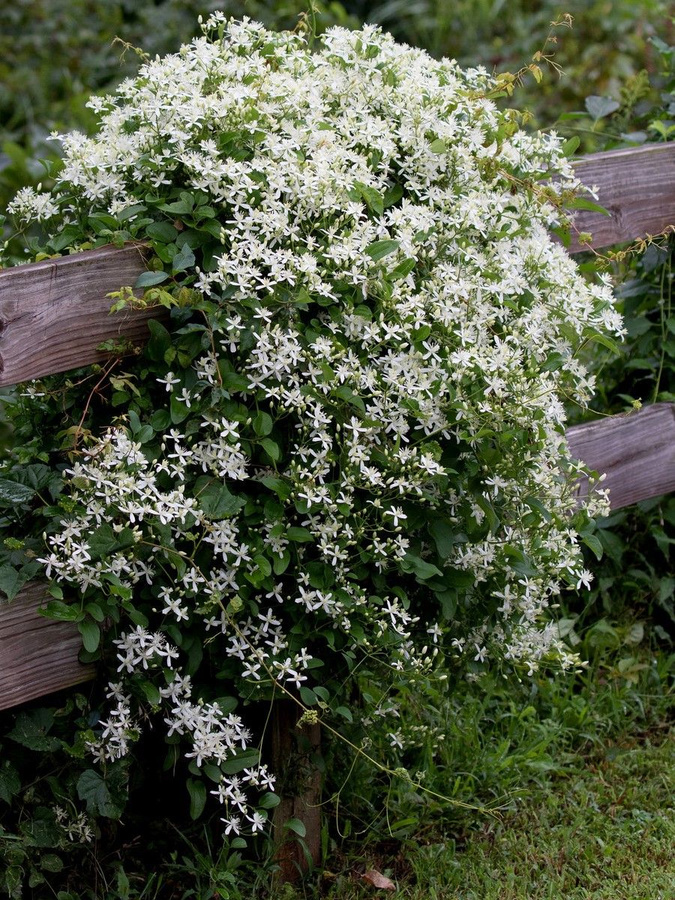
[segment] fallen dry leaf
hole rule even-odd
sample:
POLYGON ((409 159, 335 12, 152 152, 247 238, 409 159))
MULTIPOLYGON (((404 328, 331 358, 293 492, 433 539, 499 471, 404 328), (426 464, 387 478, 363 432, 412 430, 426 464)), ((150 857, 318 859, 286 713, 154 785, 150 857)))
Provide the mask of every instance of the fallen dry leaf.
POLYGON ((364 880, 368 882, 377 888, 387 890, 396 890, 396 887, 393 881, 376 870, 372 869, 369 869, 360 877, 364 880))

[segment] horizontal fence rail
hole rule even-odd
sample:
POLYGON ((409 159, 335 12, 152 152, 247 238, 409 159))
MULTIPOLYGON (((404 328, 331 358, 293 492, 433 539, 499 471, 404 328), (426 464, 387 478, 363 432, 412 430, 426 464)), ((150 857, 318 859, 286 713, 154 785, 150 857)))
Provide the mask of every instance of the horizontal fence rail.
MULTIPOLYGON (((608 489, 612 509, 619 509, 640 501, 663 495, 675 490, 675 403, 660 403, 623 416, 612 416, 568 429, 566 435, 573 457, 582 460, 591 469, 606 474, 601 487, 608 489)), ((587 495, 587 483, 581 483, 580 497, 587 495)))
MULTIPOLYGON (((0 271, 0 387, 106 360, 108 355, 97 348, 105 341, 122 339, 140 344, 148 336, 148 319, 166 314, 164 310, 125 311, 110 316, 108 293, 133 283, 146 268, 143 245, 132 245, 121 248, 108 247, 0 271)), ((579 210, 575 217, 576 230, 593 234, 592 247, 596 249, 665 231, 675 221, 675 144, 609 152, 580 159, 575 165, 585 184, 597 186, 598 201, 611 215, 579 210)), ((567 435, 573 454, 594 470, 605 474, 613 510, 675 489, 675 404, 661 404, 627 416, 611 417, 569 429, 567 435)), ((38 610, 46 598, 44 585, 30 584, 10 603, 0 603, 0 710, 82 683, 93 676, 93 667, 80 665, 77 659, 81 641, 75 624, 45 619, 38 610)), ((586 249, 573 241, 569 252, 586 249)))
POLYGON ((71 622, 58 622, 39 615, 39 608, 46 601, 45 585, 37 583, 27 585, 14 600, 0 606, 0 711, 53 692, 85 682, 94 677, 94 666, 79 664, 78 657, 82 640, 77 627, 71 622))
POLYGON ((6 386, 106 360, 110 355, 96 349, 106 340, 125 340, 140 344, 148 338, 147 320, 158 316, 158 310, 128 310, 110 315, 112 301, 105 295, 133 283, 146 268, 143 245, 130 245, 122 248, 108 247, 12 268, 0 270, 0 386, 6 386))
MULTIPOLYGON (((575 163, 575 172, 586 186, 597 186, 598 204, 607 210, 608 216, 593 211, 579 211, 575 217, 575 226, 579 231, 592 234, 591 248, 599 249, 657 234, 675 226, 675 143, 653 144, 637 148, 614 150, 579 158, 575 163)), ((584 249, 573 236, 569 250, 573 253, 584 249)))

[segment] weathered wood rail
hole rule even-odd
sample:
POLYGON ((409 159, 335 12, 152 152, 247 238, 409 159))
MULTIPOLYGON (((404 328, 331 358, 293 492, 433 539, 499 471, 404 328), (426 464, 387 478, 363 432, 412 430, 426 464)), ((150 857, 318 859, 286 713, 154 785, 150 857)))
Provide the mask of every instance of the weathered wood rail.
POLYGON ((106 340, 125 340, 137 343, 148 337, 147 320, 157 316, 157 309, 110 314, 111 300, 105 295, 135 281, 146 268, 142 245, 132 245, 121 248, 108 247, 0 271, 0 386, 7 386, 103 361, 110 356, 96 348, 106 340))
MULTIPOLYGON (((589 232, 592 236, 592 248, 599 249, 657 234, 669 228, 675 228, 675 143, 646 145, 642 147, 609 151, 580 158, 575 164, 575 170, 586 186, 598 186, 598 203, 608 211, 608 216, 596 212, 580 211, 575 219, 578 232, 589 232)), ((583 249, 573 236, 569 252, 576 252, 583 249)))
MULTIPOLYGON (((104 340, 124 339, 137 343, 146 340, 149 321, 158 311, 130 311, 110 316, 108 293, 133 282, 146 267, 142 245, 132 245, 121 248, 106 248, 0 271, 0 387, 106 360, 106 354, 97 349, 104 340)), ((662 232, 675 224, 675 143, 602 153, 578 160, 578 172, 586 184, 597 186, 599 202, 611 215, 580 211, 576 218, 576 229, 593 234, 592 248, 597 249, 662 232)), ((568 430, 568 439, 575 455, 596 471, 605 472, 613 509, 675 490, 675 404, 664 404, 627 416, 607 418, 568 430)), ((81 639, 74 625, 47 620, 38 613, 45 589, 31 584, 11 603, 0 603, 0 710, 88 680, 94 672, 76 661, 81 639)), ((573 242, 569 252, 586 249, 573 242)))
MULTIPOLYGON (((623 416, 612 416, 568 429, 566 434, 573 456, 584 461, 587 466, 606 475, 602 488, 608 488, 612 509, 619 509, 675 490, 675 403, 659 403, 623 416)), ((583 482, 579 491, 582 498, 588 491, 583 482)))

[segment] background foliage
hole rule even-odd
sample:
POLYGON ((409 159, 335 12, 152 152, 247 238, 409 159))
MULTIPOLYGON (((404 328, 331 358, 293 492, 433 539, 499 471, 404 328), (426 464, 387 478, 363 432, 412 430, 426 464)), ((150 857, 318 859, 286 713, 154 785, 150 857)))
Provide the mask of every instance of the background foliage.
MULTIPOLYGON (((588 766, 608 767, 629 748, 662 741, 672 707, 673 545, 675 502, 671 495, 617 513, 600 524, 603 561, 589 560, 597 579, 590 595, 568 595, 564 612, 568 639, 591 663, 579 678, 553 679, 543 675, 508 691, 499 683, 466 684, 449 702, 440 688, 435 708, 407 710, 412 724, 428 715, 447 722, 447 739, 441 753, 430 745, 408 763, 426 773, 427 785, 469 803, 504 803, 516 814, 532 802, 527 792, 570 784, 588 766)), ((122 827, 108 817, 127 785, 79 783, 87 768, 63 766, 62 758, 83 759, 83 748, 69 744, 66 736, 89 727, 85 698, 75 693, 0 715, 0 886, 12 897, 45 897, 45 880, 61 889, 60 899, 212 896, 216 889, 222 897, 251 897, 263 892, 267 873, 244 875, 237 852, 224 858, 212 841, 219 829, 192 825, 189 797, 161 808, 162 830, 142 797, 163 795, 166 773, 147 770, 145 785, 137 783, 122 827), (55 799, 75 792, 99 821, 100 835, 94 847, 64 841, 53 810, 55 799)), ((201 4, 192 0, 157 2, 18 0, 5 10, 0 45, 0 209, 19 186, 45 180, 38 158, 54 152, 44 139, 52 128, 91 127, 84 104, 91 91, 103 91, 138 65, 130 49, 121 60, 111 41, 116 35, 153 53, 170 50, 193 34, 197 13, 216 7, 238 14, 243 11, 274 25, 291 25, 303 3, 201 4)), ((672 23, 661 0, 573 2, 564 5, 576 17, 573 30, 559 29, 556 60, 567 73, 562 83, 550 72, 539 87, 530 78, 512 103, 532 107, 539 125, 580 134, 588 151, 619 145, 627 133, 639 141, 674 139, 672 23), (588 94, 618 103, 587 107, 588 94)), ((393 875, 442 879, 450 866, 465 873, 462 845, 477 816, 420 798, 399 781, 373 777, 370 769, 352 765, 336 751, 327 761, 330 822, 323 840, 332 853, 332 875, 322 887, 341 900, 352 896, 354 859, 375 860, 393 875), (363 844, 362 831, 368 825, 380 843, 363 844)), ((400 38, 470 63, 515 70, 545 43, 550 21, 562 11, 556 2, 411 2, 356 2, 327 5, 325 22, 380 21, 400 38)), ((630 336, 619 358, 598 351, 594 361, 599 375, 597 411, 624 412, 633 399, 674 401, 675 332, 672 314, 673 248, 672 244, 650 249, 642 259, 613 264, 630 336)), ((630 816, 618 842, 647 840, 668 800, 661 794, 640 816, 630 816)), ((473 896, 490 897, 493 881, 486 875, 473 896)), ((421 897, 447 896, 430 886, 421 897)), ((525 888, 524 898, 550 896, 525 888)), ((663 854, 654 865, 669 865, 663 854)), ((497 866, 492 856, 484 868, 497 866)))

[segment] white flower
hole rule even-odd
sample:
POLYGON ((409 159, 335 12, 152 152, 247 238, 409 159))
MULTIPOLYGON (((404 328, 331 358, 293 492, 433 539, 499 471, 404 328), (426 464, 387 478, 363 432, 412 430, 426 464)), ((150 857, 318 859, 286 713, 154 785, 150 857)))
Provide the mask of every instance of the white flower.
POLYGON ((157 378, 156 381, 161 384, 165 385, 167 391, 171 391, 174 385, 180 383, 181 379, 175 376, 173 372, 169 371, 164 378, 157 378))
MULTIPOLYGON (((555 137, 504 131, 505 116, 486 96, 496 83, 490 76, 403 46, 370 25, 360 32, 330 28, 311 52, 302 34, 273 34, 257 23, 228 21, 219 13, 180 54, 150 61, 109 100, 94 103, 101 121, 98 134, 64 136, 64 166, 52 194, 21 193, 14 212, 34 219, 106 209, 115 216, 149 194, 173 201, 174 187, 206 201, 217 249, 211 261, 189 273, 206 320, 205 349, 189 366, 179 353, 168 364, 185 367, 156 378, 170 396, 171 429, 142 445, 123 427, 110 428, 66 473, 69 516, 47 535, 42 562, 49 576, 76 587, 158 600, 146 627, 124 625, 115 642, 120 678, 92 751, 102 761, 126 753, 143 717, 126 697, 124 682, 140 673, 167 682, 159 690, 166 731, 180 736, 197 765, 226 762, 251 740, 243 723, 197 697, 168 638, 192 613, 208 634, 205 650, 245 679, 299 689, 311 685, 315 662, 299 633, 331 634, 353 659, 365 654, 418 683, 426 682, 446 631, 440 623, 418 624, 423 584, 415 585, 401 563, 408 552, 463 576, 490 615, 468 627, 459 603, 449 646, 482 663, 499 656, 534 667, 555 649, 566 658, 546 613, 563 583, 590 583, 568 520, 577 503, 559 468, 571 465, 563 434, 563 395, 583 405, 593 385, 576 353, 579 340, 591 331, 621 331, 608 284, 586 281, 548 232, 558 210, 538 191, 513 192, 514 181, 551 175, 561 191, 576 187, 575 176, 555 137), (108 533, 118 542, 109 553, 98 551, 108 533), (371 567, 388 592, 367 582, 371 567), (222 141, 240 143, 231 154, 222 141)), ((274 781, 262 766, 218 786, 217 797, 242 815, 225 818, 226 833, 238 834, 243 820, 259 831, 264 819, 249 815, 244 787, 270 787, 274 781)), ((403 748, 403 733, 389 732, 392 749, 403 748)))
POLYGON ((384 511, 384 515, 392 516, 394 526, 397 527, 399 523, 399 520, 403 520, 408 519, 406 515, 400 507, 391 507, 393 508, 384 511))
POLYGON ((233 816, 232 817, 220 819, 225 823, 225 834, 228 835, 231 833, 238 836, 241 832, 241 818, 233 816))

